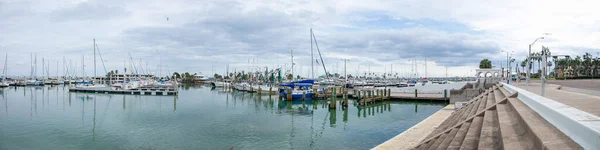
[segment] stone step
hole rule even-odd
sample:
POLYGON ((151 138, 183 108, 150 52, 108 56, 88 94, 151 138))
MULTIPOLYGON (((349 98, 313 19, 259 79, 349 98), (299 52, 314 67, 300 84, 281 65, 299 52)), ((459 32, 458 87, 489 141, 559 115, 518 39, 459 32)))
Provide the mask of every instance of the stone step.
MULTIPOLYGON (((510 104, 508 104, 508 101, 504 101, 504 102, 497 105, 499 123, 502 136, 503 148, 506 149, 516 150, 535 149, 533 139, 536 138, 530 134, 532 133, 528 131, 528 127, 526 127, 523 121, 510 104)), ((509 96, 500 89, 497 93, 504 97, 509 96)))
POLYGON ((466 122, 462 125, 454 137, 449 145, 446 149, 451 149, 456 150, 460 149, 460 148, 467 133, 471 123, 473 120, 472 118, 471 120, 466 122))
POLYGON ((483 116, 478 116, 474 118, 473 119, 462 143, 460 149, 477 149, 480 137, 481 129, 483 121, 483 116))
POLYGON ((483 122, 482 124, 478 149, 501 149, 502 147, 502 136, 500 133, 496 108, 492 106, 490 109, 486 110, 483 118, 483 122))
POLYGON ((526 128, 531 133, 528 138, 531 138, 533 142, 531 142, 532 146, 536 148, 553 149, 569 150, 570 149, 583 149, 580 145, 576 143, 571 139, 547 121, 542 118, 541 116, 531 109, 525 104, 516 98, 509 98, 507 104, 512 107, 515 111, 514 112, 520 117, 523 124, 526 128))
POLYGON ((447 148, 455 137, 458 132, 461 128, 462 124, 461 126, 458 126, 452 129, 447 135, 444 139, 439 145, 436 149, 447 149, 447 148))

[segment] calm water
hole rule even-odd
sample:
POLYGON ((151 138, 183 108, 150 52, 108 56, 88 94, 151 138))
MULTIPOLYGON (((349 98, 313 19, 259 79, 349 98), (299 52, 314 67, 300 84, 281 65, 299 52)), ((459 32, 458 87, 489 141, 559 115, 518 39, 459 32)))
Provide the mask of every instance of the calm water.
POLYGON ((261 96, 239 92, 227 92, 220 89, 213 89, 206 87, 191 87, 181 88, 179 96, 147 96, 70 93, 66 87, 12 87, 2 89, 0 113, 0 149, 214 149, 228 149, 232 146, 236 149, 369 149, 404 131, 442 108, 443 104, 404 102, 380 103, 370 107, 356 106, 351 102, 348 109, 329 110, 325 101, 280 101, 275 97, 261 96))

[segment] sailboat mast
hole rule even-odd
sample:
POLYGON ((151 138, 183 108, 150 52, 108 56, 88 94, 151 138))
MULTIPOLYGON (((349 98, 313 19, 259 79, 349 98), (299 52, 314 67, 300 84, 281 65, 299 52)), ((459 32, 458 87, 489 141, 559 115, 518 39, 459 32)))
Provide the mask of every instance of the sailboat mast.
POLYGON ((311 49, 311 67, 312 79, 316 79, 314 77, 314 63, 315 59, 312 57, 314 57, 313 52, 313 41, 312 32, 312 28, 310 29, 310 33, 311 49))
POLYGON ((42 58, 42 80, 44 78, 45 74, 45 60, 46 59, 42 58))
POLYGON ((94 50, 94 60, 93 58, 94 62, 94 77, 98 76, 97 75, 96 68, 96 48, 95 39, 93 39, 93 42, 94 46, 93 44, 94 50))
POLYGON ((293 50, 290 50, 291 54, 291 68, 292 82, 294 78, 294 72, 293 68, 294 64, 293 57, 293 50))
POLYGON ((30 53, 30 78, 33 78, 33 55, 34 54, 30 53))
POLYGON ((5 64, 3 70, 3 81, 4 79, 5 77, 6 79, 7 70, 8 72, 7 65, 7 53, 5 56, 5 64))
POLYGON ((34 63, 34 77, 37 78, 37 54, 36 52, 34 63))

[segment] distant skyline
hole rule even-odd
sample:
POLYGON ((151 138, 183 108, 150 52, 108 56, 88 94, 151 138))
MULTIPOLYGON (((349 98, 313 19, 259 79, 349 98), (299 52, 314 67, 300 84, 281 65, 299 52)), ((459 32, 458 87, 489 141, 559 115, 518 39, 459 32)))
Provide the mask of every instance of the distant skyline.
MULTIPOLYGON (((50 61, 50 76, 56 76, 56 61, 60 62, 60 76, 63 71, 63 57, 71 61, 75 68, 80 69, 82 56, 85 55, 86 75, 93 75, 93 39, 95 39, 105 61, 106 69, 123 71, 123 63, 130 60, 128 53, 132 54, 133 60, 147 62, 151 72, 159 72, 158 66, 162 59, 162 76, 169 72, 202 72, 210 77, 214 73, 223 74, 228 64, 230 72, 244 70, 254 66, 274 68, 278 66, 290 66, 290 50, 294 50, 295 73, 307 77, 311 66, 309 30, 313 29, 328 72, 344 74, 343 59, 349 59, 347 73, 355 75, 360 65, 361 74, 370 67, 371 72, 388 72, 392 70, 400 75, 407 75, 411 70, 411 59, 419 62, 418 75, 425 76, 423 60, 427 59, 428 77, 444 77, 448 65, 448 76, 458 76, 473 75, 480 61, 485 58, 490 59, 494 66, 506 65, 506 51, 515 51, 512 55, 519 62, 525 58, 529 44, 545 33, 552 33, 532 46, 532 51, 539 52, 542 45, 548 47, 553 54, 580 55, 588 52, 596 58, 600 48, 600 14, 597 10, 600 1, 594 0, 572 2, 555 0, 523 1, 518 0, 496 1, 471 1, 467 0, 451 1, 434 0, 416 1, 411 0, 359 1, 355 0, 315 1, 207 0, 198 1, 178 0, 165 1, 159 0, 130 1, 108 0, 65 0, 47 1, 25 0, 0 0, 0 64, 4 65, 4 55, 8 54, 8 69, 11 76, 30 75, 30 53, 37 54, 39 76, 43 58, 50 61)), ((97 60, 97 75, 106 74, 99 56, 97 60)), ((318 65, 314 68, 319 71, 316 76, 324 74, 322 66, 318 65)), ((315 60, 319 56, 315 48, 315 60)))

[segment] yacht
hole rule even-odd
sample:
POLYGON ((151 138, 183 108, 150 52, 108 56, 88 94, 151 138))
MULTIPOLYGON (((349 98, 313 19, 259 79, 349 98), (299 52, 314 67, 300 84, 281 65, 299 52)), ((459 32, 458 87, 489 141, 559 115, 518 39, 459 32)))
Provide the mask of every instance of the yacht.
POLYGON ((9 85, 9 84, 6 80, 5 78, 0 78, 0 87, 8 87, 9 85))
POLYGON ((194 82, 209 82, 210 78, 207 77, 201 73, 196 74, 198 75, 194 75, 194 82))
POLYGON ((242 91, 248 91, 250 88, 250 84, 247 83, 247 82, 244 82, 240 83, 234 84, 234 88, 237 90, 242 91))

